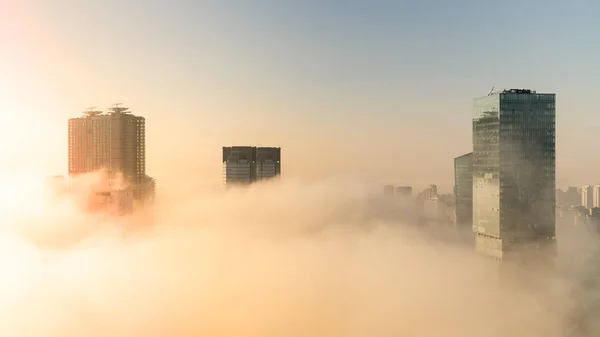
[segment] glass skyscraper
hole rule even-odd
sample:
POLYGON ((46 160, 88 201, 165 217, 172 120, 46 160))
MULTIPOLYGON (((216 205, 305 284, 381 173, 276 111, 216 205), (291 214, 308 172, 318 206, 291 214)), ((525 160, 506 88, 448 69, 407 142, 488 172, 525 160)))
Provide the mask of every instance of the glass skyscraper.
POLYGON ((454 158, 455 188, 454 192, 455 196, 455 202, 456 222, 458 226, 467 226, 470 228, 472 225, 472 208, 473 186, 473 171, 472 152, 464 155, 454 158))
POLYGON ((540 257, 554 254, 555 246, 555 94, 543 94, 524 89, 512 89, 491 93, 487 96, 475 99, 473 109, 473 224, 477 251, 500 261, 513 258, 522 260, 526 257, 540 257), (534 252, 543 254, 522 254, 525 252, 534 252))

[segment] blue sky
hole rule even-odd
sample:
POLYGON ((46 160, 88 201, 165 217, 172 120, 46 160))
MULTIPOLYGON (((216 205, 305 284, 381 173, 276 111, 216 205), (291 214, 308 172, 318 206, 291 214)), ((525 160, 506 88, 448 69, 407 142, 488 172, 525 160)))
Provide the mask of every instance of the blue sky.
MULTIPOLYGON (((6 60, 3 66, 19 77, 21 91, 40 91, 38 102, 29 102, 29 110, 47 109, 44 117, 59 140, 68 119, 89 105, 105 106, 120 100, 148 118, 149 169, 170 173, 163 157, 186 158, 192 150, 198 159, 195 165, 220 182, 219 146, 233 142, 282 145, 289 175, 313 176, 355 167, 356 173, 375 179, 424 184, 432 181, 451 188, 452 157, 468 152, 471 144, 471 98, 487 94, 491 87, 523 87, 557 93, 558 185, 598 182, 600 161, 589 156, 600 119, 595 112, 596 80, 600 77, 598 40, 600 3, 592 1, 408 1, 158 1, 108 0, 104 1, 48 0, 21 5, 17 17, 36 26, 26 35, 22 24, 14 27, 15 36, 28 35, 18 40, 5 35, 5 48, 16 56, 18 67, 6 60), (315 156, 315 148, 337 153, 338 162, 315 156), (171 150, 189 143, 198 144, 194 149, 171 150), (383 168, 373 168, 372 161, 380 161, 383 168)), ((64 139, 52 145, 61 149, 51 153, 65 162, 64 139)))

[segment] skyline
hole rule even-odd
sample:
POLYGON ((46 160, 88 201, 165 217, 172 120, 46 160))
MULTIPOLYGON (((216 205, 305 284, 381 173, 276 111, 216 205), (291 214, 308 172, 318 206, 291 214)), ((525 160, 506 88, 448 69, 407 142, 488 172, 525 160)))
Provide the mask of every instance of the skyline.
POLYGON ((168 180, 170 174, 201 174, 214 184, 221 183, 220 148, 225 145, 250 144, 279 146, 286 150, 286 177, 310 179, 341 172, 352 163, 353 170, 346 172, 377 183, 409 184, 417 187, 435 183, 445 192, 452 189, 452 158, 470 151, 471 99, 485 95, 492 88, 524 87, 557 93, 557 187, 600 182, 596 171, 600 163, 587 154, 600 118, 594 114, 592 84, 599 72, 593 65, 599 51, 588 43, 598 23, 591 20, 596 4, 574 8, 564 4, 520 3, 518 13, 505 3, 470 8, 467 1, 451 4, 433 1, 362 6, 357 2, 317 4, 265 1, 252 6, 236 1, 227 4, 183 2, 174 4, 150 3, 141 10, 138 1, 70 2, 3 1, 1 7, 0 110, 9 111, 14 120, 0 127, 0 142, 21 142, 18 152, 4 146, 0 148, 4 169, 35 167, 47 176, 66 172, 66 129, 64 121, 90 106, 106 107, 120 101, 148 119, 148 169, 160 181, 168 180), (474 14, 486 10, 511 16, 505 30, 474 14), (315 148, 336 154, 335 160, 311 161, 315 148), (185 144, 196 144, 192 161, 188 150, 178 150, 185 144), (503 48, 501 42, 509 35, 512 48, 503 48), (174 164, 184 160, 190 164, 185 170, 174 164), (526 14, 530 9, 539 14, 539 19, 526 14), (374 161, 383 163, 375 169, 368 164, 374 161), (96 25, 110 17, 110 25, 96 25), (427 10, 435 3, 440 10, 427 10), (560 27, 551 23, 560 18, 560 27))
POLYGON ((472 0, 372 1, 228 0, 0 0, 0 110, 5 118, 0 125, 0 290, 0 337, 240 336, 244 337, 299 336, 366 337, 378 336, 597 337, 600 290, 600 209, 600 161, 590 155, 600 121, 594 106, 600 48, 593 44, 600 29, 600 3, 570 5, 539 0, 488 3, 472 0))

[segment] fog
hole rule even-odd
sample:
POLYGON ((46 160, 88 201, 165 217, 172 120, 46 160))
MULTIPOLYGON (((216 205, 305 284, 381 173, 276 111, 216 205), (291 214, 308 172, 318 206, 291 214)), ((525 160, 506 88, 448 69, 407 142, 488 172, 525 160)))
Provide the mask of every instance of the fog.
POLYGON ((25 176, 2 178, 1 201, 0 274, 0 336, 43 336, 56 337, 193 336, 302 336, 363 337, 382 336, 447 337, 564 336, 564 318, 573 306, 567 295, 573 286, 573 281, 553 274, 538 281, 535 291, 519 284, 526 271, 512 271, 501 278, 514 280, 500 285, 499 264, 475 255, 470 246, 446 242, 443 237, 434 239, 417 226, 374 214, 363 199, 372 192, 371 186, 348 180, 331 180, 308 184, 301 181, 275 181, 229 191, 194 190, 189 182, 163 188, 178 192, 159 194, 156 205, 134 216, 120 217, 87 214, 80 209, 80 195, 58 196, 48 192, 44 180, 25 176))

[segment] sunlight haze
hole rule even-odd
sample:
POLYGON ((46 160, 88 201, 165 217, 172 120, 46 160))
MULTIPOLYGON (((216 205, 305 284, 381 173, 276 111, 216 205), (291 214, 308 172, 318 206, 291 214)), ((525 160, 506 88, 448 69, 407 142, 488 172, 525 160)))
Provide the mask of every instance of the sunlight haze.
POLYGON ((0 245, 0 337, 309 337, 598 337, 600 329, 600 160, 593 155, 600 117, 595 104, 600 55, 598 44, 600 1, 346 0, 0 0, 0 245))
POLYGON ((1 153, 8 163, 30 161, 50 174, 66 172, 65 120, 92 106, 103 109, 119 101, 148 119, 148 166, 159 180, 167 177, 171 169, 184 170, 177 164, 181 158, 191 159, 188 172, 202 174, 210 184, 219 182, 218 147, 227 144, 274 144, 286 148, 286 175, 313 178, 332 172, 351 171, 374 181, 404 179, 422 187, 434 181, 448 191, 452 188, 450 167, 443 164, 470 149, 471 98, 486 95, 492 86, 499 88, 517 85, 545 92, 559 92, 559 113, 558 184, 594 180, 593 159, 586 155, 592 127, 600 122, 594 111, 593 80, 600 75, 594 65, 600 51, 590 43, 600 27, 592 13, 599 8, 595 2, 587 2, 589 9, 564 3, 506 1, 476 6, 474 1, 366 2, 228 1, 49 1, 1 0, 0 5, 0 92, 2 112, 12 116, 11 125, 3 124, 1 153), (14 139, 35 154, 23 157, 5 142, 14 139), (491 14, 503 18, 504 25, 487 18, 491 14), (545 18, 533 21, 528 13, 545 18))

